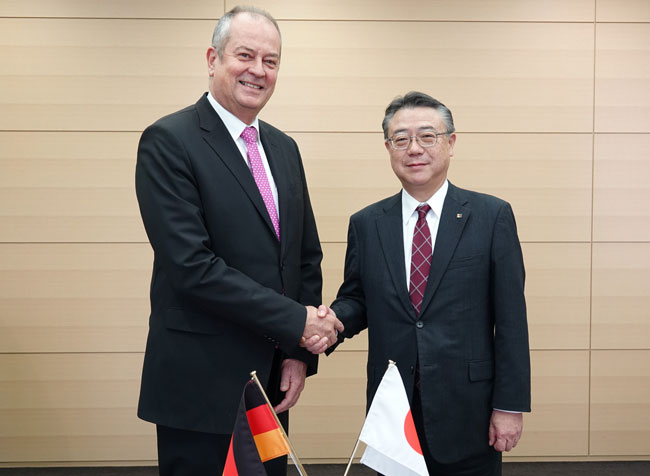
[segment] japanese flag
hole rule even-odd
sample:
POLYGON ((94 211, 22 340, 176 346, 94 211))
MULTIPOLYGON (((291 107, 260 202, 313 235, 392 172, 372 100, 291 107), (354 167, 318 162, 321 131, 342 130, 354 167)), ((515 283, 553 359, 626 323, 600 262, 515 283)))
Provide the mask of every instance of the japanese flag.
POLYGON ((361 459, 361 463, 386 476, 428 476, 428 472, 417 435, 404 386, 398 368, 391 362, 380 383, 365 420, 359 439, 365 443, 367 447, 361 459))

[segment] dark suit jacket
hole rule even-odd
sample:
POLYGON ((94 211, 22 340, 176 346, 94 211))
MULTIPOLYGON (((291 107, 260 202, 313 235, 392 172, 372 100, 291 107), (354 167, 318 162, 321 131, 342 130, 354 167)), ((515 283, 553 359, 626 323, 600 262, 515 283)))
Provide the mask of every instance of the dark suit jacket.
POLYGON ((141 418, 161 425, 190 430, 226 434, 231 433, 242 390, 253 369, 265 386, 268 380, 276 347, 289 356, 308 362, 310 375, 316 371, 317 359, 298 346, 306 319, 305 305, 321 304, 321 250, 299 150, 292 138, 260 120, 260 135, 278 190, 281 242, 277 239, 266 208, 250 171, 223 123, 205 95, 195 104, 161 119, 146 129, 140 139, 136 172, 136 191, 145 228, 154 252, 153 274, 150 293, 151 303, 150 327, 145 356, 138 413, 141 418))
POLYGON ((344 282, 332 307, 346 327, 340 341, 368 328, 367 398, 369 406, 390 359, 396 361, 410 400, 414 389, 414 371, 419 361, 424 424, 431 453, 439 462, 450 463, 487 451, 489 420, 493 409, 530 411, 530 380, 528 339, 524 293, 524 267, 513 214, 508 203, 494 197, 457 188, 450 184, 445 201, 437 235, 429 278, 419 319, 409 300, 404 262, 401 193, 374 204, 353 215, 350 220, 344 282))

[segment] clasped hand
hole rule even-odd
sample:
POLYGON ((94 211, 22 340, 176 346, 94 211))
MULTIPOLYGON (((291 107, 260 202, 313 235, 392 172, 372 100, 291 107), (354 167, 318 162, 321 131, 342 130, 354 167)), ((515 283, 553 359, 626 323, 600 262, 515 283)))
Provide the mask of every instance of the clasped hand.
POLYGON ((321 305, 318 309, 312 306, 306 306, 307 312, 307 317, 302 339, 301 338, 300 346, 315 354, 323 353, 327 348, 336 343, 338 333, 343 331, 344 327, 337 317, 334 311, 325 305, 321 305))

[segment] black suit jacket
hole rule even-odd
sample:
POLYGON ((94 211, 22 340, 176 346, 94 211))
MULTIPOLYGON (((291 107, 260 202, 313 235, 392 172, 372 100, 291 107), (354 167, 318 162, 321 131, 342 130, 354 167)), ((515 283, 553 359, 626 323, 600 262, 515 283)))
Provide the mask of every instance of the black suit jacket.
POLYGON ((138 413, 141 418, 162 425, 190 430, 226 434, 231 432, 244 383, 253 369, 266 386, 277 347, 287 356, 308 362, 310 375, 316 371, 317 359, 298 346, 306 319, 305 305, 318 305, 321 301, 321 250, 299 150, 292 138, 260 120, 260 135, 278 190, 281 243, 277 239, 266 208, 250 171, 223 123, 204 95, 197 103, 159 120, 144 131, 140 140, 136 170, 136 191, 145 228, 154 252, 154 263, 150 294, 151 304, 150 326, 145 356, 138 413))
POLYGON ((332 307, 346 327, 340 341, 368 328, 367 398, 369 406, 390 359, 396 361, 410 400, 414 389, 414 371, 419 362, 425 431, 432 455, 441 463, 451 463, 487 451, 489 421, 492 409, 530 411, 530 379, 528 337, 524 293, 524 266, 513 213, 507 203, 494 197, 461 189, 450 184, 441 215, 428 282, 419 318, 415 313, 408 294, 404 256, 401 193, 374 204, 353 215, 350 220, 344 282, 332 307))

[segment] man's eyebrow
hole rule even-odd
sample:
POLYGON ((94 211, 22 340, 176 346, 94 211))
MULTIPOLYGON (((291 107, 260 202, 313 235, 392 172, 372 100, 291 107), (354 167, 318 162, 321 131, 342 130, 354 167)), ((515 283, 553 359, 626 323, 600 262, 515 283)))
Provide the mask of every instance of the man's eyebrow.
MULTIPOLYGON (((253 48, 243 45, 239 45, 234 48, 234 52, 244 51, 249 53, 256 54, 257 52, 253 48)), ((280 57, 279 53, 272 52, 265 55, 263 56, 266 57, 274 57, 278 58, 280 57)))

